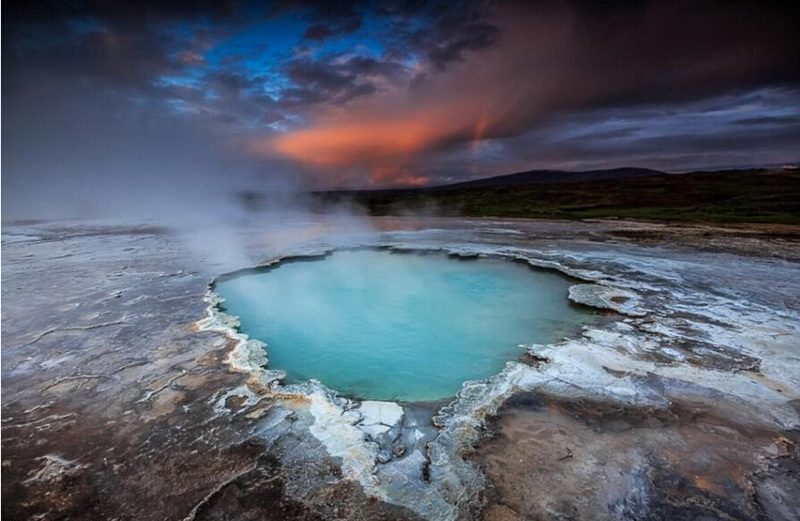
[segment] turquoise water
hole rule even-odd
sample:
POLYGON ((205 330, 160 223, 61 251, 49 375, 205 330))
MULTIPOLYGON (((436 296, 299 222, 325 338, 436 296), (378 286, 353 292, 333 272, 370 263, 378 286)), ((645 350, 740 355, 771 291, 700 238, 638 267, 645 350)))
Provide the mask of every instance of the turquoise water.
POLYGON ((245 274, 217 283, 216 292, 225 299, 224 306, 228 313, 239 317, 243 332, 268 344, 269 368, 286 370, 289 384, 314 378, 340 393, 366 399, 405 401, 428 401, 454 396, 466 380, 482 379, 501 371, 507 361, 519 358, 525 352, 517 346, 522 343, 547 343, 558 340, 588 318, 588 313, 570 305, 567 296, 569 281, 555 273, 531 270, 528 266, 497 259, 461 261, 437 254, 401 254, 378 250, 338 251, 323 259, 283 263, 267 271, 245 274))

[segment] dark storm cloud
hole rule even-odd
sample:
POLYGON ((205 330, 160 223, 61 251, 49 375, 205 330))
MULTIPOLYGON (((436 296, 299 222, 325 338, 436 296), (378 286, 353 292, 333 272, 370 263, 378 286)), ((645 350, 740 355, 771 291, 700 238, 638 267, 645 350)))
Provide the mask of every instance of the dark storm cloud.
MULTIPOLYGON (((672 2, 641 2, 629 9, 613 8, 602 10, 579 3, 571 8, 552 10, 512 12, 521 18, 526 14, 550 17, 551 26, 562 40, 544 53, 539 53, 534 45, 521 56, 503 55, 520 71, 511 71, 507 80, 515 79, 523 85, 534 85, 533 89, 513 89, 529 101, 527 110, 513 111, 518 115, 497 126, 496 135, 513 134, 546 113, 565 109, 635 105, 654 102, 668 102, 698 99, 734 89, 743 91, 765 85, 796 84, 800 79, 800 38, 794 28, 793 10, 780 3, 728 2, 672 2)), ((510 32, 536 28, 532 24, 511 22, 506 28, 510 32)), ((528 41, 547 45, 547 42, 531 37, 528 41)))
POLYGON ((350 87, 356 81, 357 77, 345 67, 338 67, 330 63, 307 60, 299 60, 293 62, 286 67, 286 76, 297 85, 302 85, 310 90, 317 91, 323 96, 333 97, 350 87))
MULTIPOLYGON (((627 109, 622 117, 616 108, 591 109, 560 115, 551 119, 548 124, 517 137, 487 142, 481 151, 482 159, 489 171, 516 171, 534 168, 583 169, 614 167, 627 164, 673 171, 798 162, 800 145, 800 89, 762 89, 749 96, 730 94, 694 101, 639 106, 627 109), (752 119, 747 115, 781 113, 792 112, 794 116, 783 116, 781 124, 743 131, 740 122, 752 119)), ((443 176, 450 169, 468 170, 468 164, 457 153, 446 164, 438 165, 437 169, 443 176)))
POLYGON ((273 3, 271 11, 274 14, 287 11, 302 12, 306 21, 310 24, 303 34, 303 40, 320 42, 333 36, 342 36, 350 34, 358 30, 363 25, 363 3, 346 0, 286 0, 273 3))
POLYGON ((375 92, 375 86, 366 83, 358 84, 346 83, 340 86, 336 86, 329 83, 324 88, 322 83, 317 83, 301 88, 288 88, 283 90, 281 97, 281 105, 286 108, 299 107, 305 105, 309 105, 325 103, 331 103, 338 104, 345 103, 357 97, 369 95, 375 92))
POLYGON ((222 69, 211 72, 204 76, 204 82, 209 86, 218 90, 221 89, 237 93, 241 91, 257 87, 262 81, 249 77, 234 69, 222 69))
POLYGON ((379 1, 176 2, 103 0, 39 1, 3 5, 3 188, 10 182, 55 184, 61 170, 92 184, 88 179, 135 175, 133 165, 159 173, 161 179, 185 155, 204 183, 230 172, 224 164, 289 176, 301 171, 362 183, 418 182, 425 175, 435 178, 497 173, 542 166, 573 167, 628 164, 666 168, 667 163, 713 165, 723 161, 788 157, 798 144, 800 36, 793 4, 777 2, 663 0, 603 3, 586 0, 546 0, 534 2, 431 1, 379 1), (736 135, 746 129, 748 140, 736 135))
POLYGON ((597 20, 580 17, 578 29, 582 43, 577 65, 591 71, 594 87, 601 88, 617 82, 616 93, 609 94, 608 102, 634 103, 641 101, 691 99, 733 88, 742 89, 768 84, 800 81, 800 39, 796 31, 796 14, 790 4, 754 2, 701 2, 652 2, 643 7, 597 20))
MULTIPOLYGON (((372 181, 386 182, 389 167, 403 175, 404 166, 422 152, 446 151, 460 143, 515 137, 547 124, 551 117, 563 112, 609 107, 621 112, 643 104, 687 102, 735 90, 743 94, 766 85, 796 85, 800 79, 800 34, 795 29, 795 10, 786 4, 746 2, 702 2, 656 1, 599 9, 582 2, 496 3, 486 15, 478 9, 473 16, 450 17, 446 10, 437 23, 439 38, 452 30, 466 35, 474 24, 485 23, 497 28, 497 37, 484 38, 482 45, 457 59, 458 53, 442 53, 452 66, 431 59, 432 69, 418 75, 407 96, 377 95, 355 101, 347 112, 321 116, 312 127, 277 139, 276 149, 299 160, 333 168, 363 168, 373 172, 372 181)), ((433 38, 418 37, 421 46, 431 53, 433 38)))
POLYGON ((303 35, 303 39, 307 41, 321 41, 333 36, 341 36, 350 34, 359 29, 362 25, 362 19, 359 17, 346 20, 339 23, 330 23, 326 25, 320 24, 316 24, 309 27, 303 35))
POLYGON ((405 56, 411 54, 426 56, 437 71, 444 71, 451 62, 462 61, 465 51, 477 51, 488 48, 498 43, 501 36, 499 28, 492 23, 492 12, 481 2, 452 0, 433 2, 400 2, 384 6, 382 13, 394 19, 392 45, 388 55, 405 56), (425 23, 406 24, 408 19, 421 20, 425 23))
POLYGON ((474 51, 489 47, 498 41, 500 33, 498 28, 485 22, 461 26, 455 36, 436 43, 434 47, 426 53, 436 68, 441 71, 445 69, 448 63, 461 60, 464 52, 469 50, 474 51))
MULTIPOLYGON (((393 47, 405 47, 403 53, 418 52, 428 55, 437 68, 443 69, 448 62, 461 59, 464 52, 487 46, 497 30, 483 23, 468 2, 387 2, 379 4, 345 1, 239 2, 151 1, 139 2, 78 0, 74 2, 38 1, 14 4, 4 10, 4 68, 11 92, 25 88, 24 81, 62 80, 94 82, 97 89, 117 88, 122 96, 132 96, 150 103, 170 103, 170 107, 182 106, 184 114, 205 115, 228 110, 227 118, 214 115, 214 120, 240 120, 243 112, 261 113, 278 109, 304 111, 304 105, 339 104, 376 93, 386 86, 400 82, 409 71, 395 59, 356 55, 344 60, 339 53, 287 59, 272 65, 283 80, 276 89, 273 78, 266 78, 247 63, 253 53, 224 56, 218 67, 210 66, 202 52, 245 25, 288 12, 299 13, 309 22, 302 39, 319 41, 352 33, 362 27, 365 15, 388 18, 391 36, 382 42, 388 55, 393 47), (165 29, 170 23, 196 23, 190 35, 165 29), (414 32, 395 30, 414 19, 414 32), (204 74, 186 74, 193 68, 208 68, 204 74), (272 96, 257 93, 272 83, 272 96)), ((261 53, 266 47, 254 42, 261 53)))
POLYGON ((27 8, 3 10, 4 25, 3 38, 3 71, 7 80, 3 95, 4 99, 13 97, 13 92, 27 89, 26 81, 38 81, 91 82, 99 90, 112 88, 120 91, 122 95, 157 97, 168 92, 159 90, 155 85, 161 77, 180 74, 186 67, 202 65, 203 59, 201 54, 173 34, 147 25, 147 21, 157 24, 169 20, 177 20, 187 16, 195 17, 222 13, 216 9, 201 11, 192 2, 174 3, 144 2, 139 11, 129 2, 75 2, 66 7, 64 3, 54 2, 25 3, 27 8))
POLYGON ((490 23, 490 12, 480 1, 466 0, 438 0, 418 1, 388 0, 381 2, 369 2, 354 0, 327 1, 321 0, 301 0, 275 3, 272 12, 294 11, 304 12, 304 18, 311 24, 305 31, 303 37, 305 41, 321 41, 334 37, 348 36, 359 29, 365 24, 365 17, 386 22, 384 38, 381 43, 387 47, 386 55, 390 57, 406 57, 417 54, 428 57, 438 70, 444 70, 449 62, 461 60, 465 51, 485 49, 496 43, 499 37, 498 28, 490 23))
POLYGON ((436 69, 443 71, 450 62, 463 60, 464 51, 475 51, 488 48, 497 43, 500 38, 500 29, 491 21, 491 12, 483 7, 480 3, 463 2, 435 3, 429 14, 433 23, 410 34, 408 45, 427 55, 436 69))
POLYGON ((617 139, 630 137, 644 129, 641 127, 627 127, 623 128, 591 133, 591 137, 594 139, 617 139))
POLYGON ((173 21, 193 21, 201 18, 219 22, 232 22, 243 14, 244 2, 235 1, 157 0, 138 0, 134 2, 119 0, 73 0, 69 1, 47 0, 33 0, 24 2, 10 2, 3 6, 3 18, 12 23, 16 27, 40 24, 52 27, 66 24, 69 20, 99 20, 117 30, 139 30, 154 22, 173 21))
POLYGON ((179 69, 179 65, 169 58, 165 39, 148 38, 147 35, 121 35, 106 31, 97 31, 76 36, 68 43, 59 45, 38 47, 18 57, 13 56, 3 66, 12 73, 8 77, 13 85, 15 73, 21 69, 36 70, 77 79, 94 80, 110 85, 138 88, 147 88, 153 80, 161 75, 176 73, 179 69))
POLYGON ((392 84, 400 80, 406 72, 405 67, 397 63, 365 57, 337 54, 314 60, 302 58, 289 61, 281 68, 286 76, 294 85, 283 90, 280 99, 280 104, 287 107, 306 104, 326 102, 336 104, 345 103, 360 96, 365 96, 376 92, 381 85, 392 84))
POLYGON ((328 26, 320 24, 316 24, 309 27, 305 32, 303 36, 303 40, 316 40, 321 41, 336 33, 334 30, 328 26))

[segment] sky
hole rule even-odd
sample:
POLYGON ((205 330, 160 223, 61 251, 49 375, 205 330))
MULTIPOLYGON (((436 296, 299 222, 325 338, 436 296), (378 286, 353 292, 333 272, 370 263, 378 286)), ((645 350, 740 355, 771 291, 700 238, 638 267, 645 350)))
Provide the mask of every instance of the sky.
POLYGON ((464 1, 205 1, 36 0, 4 3, 2 13, 2 172, 3 216, 133 209, 155 204, 213 204, 194 195, 225 191, 366 188, 433 185, 533 169, 581 170, 633 166, 679 171, 797 163, 800 156, 800 17, 792 2, 771 1, 645 0, 598 2, 588 0, 464 1))

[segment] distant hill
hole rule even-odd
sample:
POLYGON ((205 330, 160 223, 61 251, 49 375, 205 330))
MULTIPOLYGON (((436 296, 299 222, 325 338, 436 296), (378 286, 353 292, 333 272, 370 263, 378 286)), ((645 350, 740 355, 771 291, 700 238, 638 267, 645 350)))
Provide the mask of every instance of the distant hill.
POLYGON ((534 170, 445 185, 430 187, 431 190, 444 190, 482 188, 492 188, 539 184, 609 180, 635 179, 648 177, 669 175, 660 171, 644 168, 624 167, 612 169, 581 171, 543 170, 534 170))
MULTIPOLYGON (((435 187, 421 187, 400 189, 328 191, 312 192, 298 195, 297 203, 312 211, 327 212, 343 203, 359 207, 371 215, 426 215, 566 219, 615 218, 718 222, 800 223, 800 168, 761 168, 719 171, 705 171, 671 174, 643 168, 619 168, 619 169, 570 172, 547 170, 524 172, 435 187)), ((261 211, 272 207, 285 208, 285 204, 271 200, 266 194, 243 193, 239 195, 241 205, 251 211, 261 211)))
POLYGON ((345 202, 357 204, 372 215, 412 215, 417 213, 457 216, 568 219, 609 218, 625 218, 690 221, 783 223, 800 223, 800 171, 795 169, 755 169, 693 172, 680 174, 670 174, 642 168, 621 168, 583 172, 532 171, 436 187, 423 187, 404 189, 319 192, 311 195, 312 207, 324 212, 327 205, 345 202))

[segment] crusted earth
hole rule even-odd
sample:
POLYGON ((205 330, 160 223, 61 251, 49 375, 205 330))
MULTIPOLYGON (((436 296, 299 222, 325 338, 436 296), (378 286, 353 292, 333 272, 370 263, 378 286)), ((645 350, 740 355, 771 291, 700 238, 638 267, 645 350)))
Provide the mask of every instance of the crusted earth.
POLYGON ((642 223, 435 219, 377 219, 353 232, 352 222, 304 221, 290 228, 246 223, 220 237, 188 237, 163 228, 112 223, 45 223, 9 226, 3 228, 2 316, 2 513, 9 519, 741 519, 798 519, 800 380, 800 246, 795 228, 672 226, 642 223), (264 345, 237 335, 235 319, 219 311, 207 284, 219 274, 285 257, 362 246, 442 251, 463 259, 488 254, 560 271, 576 279, 569 298, 597 309, 597 321, 553 346, 530 345, 499 374, 481 382, 467 382, 458 397, 448 403, 400 404, 349 401, 318 383, 282 386, 279 372, 264 369, 264 345))
POLYGON ((540 395, 523 393, 509 399, 488 425, 493 436, 482 443, 475 457, 492 481, 484 519, 503 519, 793 519, 800 507, 796 494, 797 460, 800 435, 796 430, 777 432, 740 423, 703 403, 690 400, 674 401, 665 409, 632 408, 585 401, 563 401, 540 395), (788 480, 777 487, 772 483, 776 476, 788 480))

